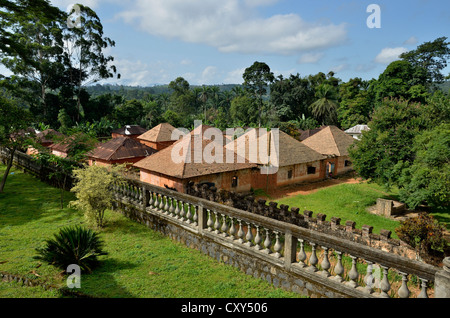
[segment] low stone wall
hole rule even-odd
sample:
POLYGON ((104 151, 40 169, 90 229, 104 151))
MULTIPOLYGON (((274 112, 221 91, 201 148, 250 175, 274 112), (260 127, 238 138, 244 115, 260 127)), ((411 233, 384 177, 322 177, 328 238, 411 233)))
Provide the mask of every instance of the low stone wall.
POLYGON ((240 246, 215 235, 207 231, 199 231, 190 227, 186 227, 183 223, 173 219, 167 218, 163 215, 157 216, 152 213, 146 213, 134 205, 124 201, 115 201, 115 209, 127 217, 167 236, 173 240, 181 243, 190 248, 198 250, 212 258, 218 261, 235 267, 246 274, 266 281, 275 287, 294 292, 313 298, 329 298, 370 297, 369 293, 364 295, 360 290, 352 289, 324 277, 323 279, 319 276, 304 271, 300 274, 290 267, 286 269, 285 262, 283 258, 277 260, 255 251, 253 247, 240 246))
POLYGON ((214 187, 209 187, 205 184, 199 187, 191 183, 188 188, 188 194, 215 202, 261 215, 285 222, 301 226, 348 240, 372 247, 401 256, 415 260, 420 259, 416 251, 403 241, 391 238, 392 232, 388 230, 381 229, 379 234, 373 233, 373 226, 369 225, 362 225, 361 229, 356 228, 356 222, 349 220, 343 225, 340 218, 332 217, 329 221, 326 214, 319 213, 314 217, 312 211, 305 210, 302 214, 299 208, 286 206, 282 204, 278 206, 278 202, 268 202, 262 199, 256 200, 252 195, 219 190, 214 187))

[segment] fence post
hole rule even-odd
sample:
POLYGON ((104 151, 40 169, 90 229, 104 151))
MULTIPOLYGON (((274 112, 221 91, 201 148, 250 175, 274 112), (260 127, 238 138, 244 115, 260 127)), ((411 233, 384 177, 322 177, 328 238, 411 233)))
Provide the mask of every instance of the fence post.
POLYGON ((435 279, 435 297, 438 298, 450 298, 450 257, 448 257, 443 260, 443 269, 436 272, 435 279))
POLYGON ((207 227, 207 220, 206 209, 202 208, 204 207, 200 205, 199 204, 197 213, 198 215, 198 230, 199 234, 202 234, 204 229, 207 227))
POLYGON ((296 253, 298 240, 297 238, 293 236, 291 232, 286 232, 285 235, 285 243, 284 254, 285 268, 286 270, 290 270, 291 264, 296 262, 296 253))

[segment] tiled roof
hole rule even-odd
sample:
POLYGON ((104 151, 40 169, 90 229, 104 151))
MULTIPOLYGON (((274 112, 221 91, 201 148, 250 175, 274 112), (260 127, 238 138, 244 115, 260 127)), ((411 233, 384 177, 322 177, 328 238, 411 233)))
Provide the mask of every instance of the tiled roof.
POLYGON ((108 161, 112 161, 150 156, 157 152, 153 148, 146 146, 135 140, 131 138, 125 137, 119 137, 111 139, 107 142, 100 145, 92 151, 88 153, 88 157, 94 159, 98 159, 108 161))
MULTIPOLYGON (((319 161, 326 158, 323 155, 308 147, 289 135, 280 130, 279 129, 278 140, 278 149, 277 158, 270 158, 272 164, 280 167, 310 162, 319 161)), ((262 153, 274 154, 273 150, 269 149, 269 136, 270 138, 270 143, 274 148, 275 142, 272 131, 268 132, 268 136, 258 135, 259 128, 254 130, 250 131, 236 139, 233 143, 228 144, 227 148, 236 150, 235 151, 239 154, 243 153, 245 146, 245 157, 252 162, 255 160, 259 164, 265 164, 268 162, 259 156, 259 151, 265 151, 262 153), (268 143, 265 149, 259 148, 264 145, 263 141, 268 143), (257 139, 251 139, 255 137, 257 139), (252 145, 251 148, 248 146, 252 145)))
POLYGON ((226 143, 225 138, 218 129, 217 132, 222 138, 222 143, 200 137, 208 129, 213 127, 203 125, 194 129, 189 135, 189 137, 182 138, 169 147, 162 150, 157 153, 134 164, 134 167, 157 173, 183 179, 206 175, 252 168, 256 167, 256 164, 250 163, 243 158, 239 158, 235 153, 231 152, 224 147, 226 143), (222 163, 213 162, 209 163, 203 155, 205 152, 209 153, 213 156, 220 156, 222 163), (229 156, 233 157, 233 163, 226 163, 227 151, 229 156), (201 161, 197 163, 196 156, 201 157, 201 161), (182 151, 182 149, 189 149, 189 151, 182 151), (237 163, 242 160, 245 163, 237 163), (219 153, 214 152, 217 149, 219 153))
POLYGON ((142 134, 138 137, 136 137, 140 140, 152 142, 161 142, 172 141, 172 133, 176 128, 174 127, 168 123, 161 123, 150 130, 142 134))
POLYGON ((319 132, 301 142, 305 145, 324 155, 339 156, 348 156, 348 147, 354 143, 355 139, 341 130, 335 126, 328 126, 319 132))

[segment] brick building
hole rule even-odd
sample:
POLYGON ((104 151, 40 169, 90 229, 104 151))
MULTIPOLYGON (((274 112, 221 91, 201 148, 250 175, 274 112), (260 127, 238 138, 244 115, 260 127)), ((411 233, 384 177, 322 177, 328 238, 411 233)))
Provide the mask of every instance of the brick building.
POLYGON ((353 170, 352 164, 350 160, 348 149, 355 141, 355 139, 335 126, 328 126, 301 142, 307 146, 325 156, 326 156, 326 160, 324 161, 325 169, 325 177, 328 177, 330 174, 337 175, 353 170))
POLYGON ((132 138, 124 137, 116 137, 98 146, 87 154, 88 162, 89 165, 96 165, 107 166, 115 164, 126 164, 130 166, 134 163, 139 161, 157 152, 156 150, 145 145, 144 145, 132 138))

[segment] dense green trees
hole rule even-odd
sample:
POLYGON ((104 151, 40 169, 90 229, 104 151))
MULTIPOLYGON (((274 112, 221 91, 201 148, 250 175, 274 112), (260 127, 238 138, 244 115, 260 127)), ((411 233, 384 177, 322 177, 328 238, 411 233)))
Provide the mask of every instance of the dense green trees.
MULTIPOLYGON (((115 46, 114 41, 104 35, 100 19, 92 9, 81 5, 81 28, 67 26, 67 14, 50 5, 46 0, 13 0, 0 2, 0 61, 15 75, 8 77, 0 76, 1 117, 0 122, 1 142, 4 146, 12 142, 11 133, 30 126, 38 127, 47 126, 73 136, 105 137, 114 129, 127 124, 151 128, 162 122, 168 122, 177 127, 191 128, 195 119, 224 130, 229 127, 244 126, 279 128, 296 137, 300 130, 317 128, 322 125, 335 125, 344 130, 358 124, 369 124, 371 130, 365 134, 352 151, 353 162, 358 173, 363 177, 383 184, 399 186, 402 199, 412 207, 422 203, 442 205, 448 200, 448 155, 449 91, 441 92, 438 87, 447 76, 442 73, 450 56, 450 44, 445 37, 421 44, 414 50, 401 54, 400 59, 389 64, 377 79, 365 80, 354 78, 344 82, 332 73, 319 73, 306 76, 295 75, 275 77, 267 63, 257 61, 245 69, 241 84, 232 85, 192 86, 184 77, 177 77, 167 85, 148 88, 94 85, 98 80, 115 77, 118 70, 111 64, 115 59, 105 53, 105 48, 115 46)), ((20 140, 16 138, 17 145, 10 144, 12 150, 20 146, 20 140)))

